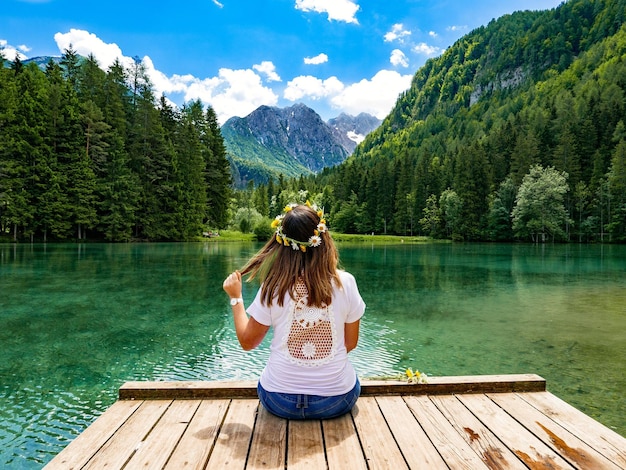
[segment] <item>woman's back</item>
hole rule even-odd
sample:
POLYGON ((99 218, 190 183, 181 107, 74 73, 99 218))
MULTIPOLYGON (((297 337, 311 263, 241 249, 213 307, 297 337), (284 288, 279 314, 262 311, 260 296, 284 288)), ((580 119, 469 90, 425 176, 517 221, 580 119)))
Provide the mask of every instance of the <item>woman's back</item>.
POLYGON ((274 328, 269 361, 260 379, 263 386, 270 391, 324 395, 333 395, 345 393, 354 386, 356 375, 348 358, 345 340, 345 324, 359 321, 365 308, 353 276, 345 271, 338 271, 342 284, 342 288, 334 287, 331 304, 320 307, 307 305, 306 287, 300 281, 296 286, 296 298, 286 300, 281 307, 276 301, 269 309, 261 305, 259 293, 248 309, 248 313, 261 324, 269 324, 274 328))

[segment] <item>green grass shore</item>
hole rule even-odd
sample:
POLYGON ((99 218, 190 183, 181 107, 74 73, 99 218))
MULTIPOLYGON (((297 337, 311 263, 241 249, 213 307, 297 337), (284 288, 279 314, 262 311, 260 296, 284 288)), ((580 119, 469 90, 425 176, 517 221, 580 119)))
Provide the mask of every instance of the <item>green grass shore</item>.
MULTIPOLYGON (((388 244, 403 244, 446 243, 452 242, 449 240, 443 240, 422 236, 406 236, 384 235, 356 234, 345 234, 336 232, 332 232, 333 240, 339 244, 362 243, 377 244, 381 245, 388 244)), ((255 242, 257 241, 254 233, 245 233, 233 230, 221 230, 217 236, 206 237, 199 236, 187 241, 207 242, 211 243, 218 242, 255 242)), ((16 242, 9 236, 0 236, 0 245, 5 244, 12 244, 16 242)), ((104 242, 101 240, 89 240, 81 240, 82 243, 95 243, 104 242)), ((71 243, 77 241, 65 240, 59 243, 71 243)), ((16 243, 29 243, 29 242, 21 240, 16 243)), ((133 242, 145 242, 141 240, 133 240, 133 242)), ((43 243, 39 239, 35 243, 43 243)), ((54 241, 49 242, 54 244, 54 241)))
MULTIPOLYGON (((447 243, 451 240, 437 240, 430 237, 420 236, 375 235, 355 234, 345 234, 336 232, 332 232, 333 240, 338 243, 354 243, 389 244, 400 244, 407 243, 411 244, 434 243, 447 243)), ((219 231, 219 236, 211 237, 200 237, 199 239, 206 242, 243 241, 256 241, 254 233, 243 233, 238 231, 226 230, 219 231)))

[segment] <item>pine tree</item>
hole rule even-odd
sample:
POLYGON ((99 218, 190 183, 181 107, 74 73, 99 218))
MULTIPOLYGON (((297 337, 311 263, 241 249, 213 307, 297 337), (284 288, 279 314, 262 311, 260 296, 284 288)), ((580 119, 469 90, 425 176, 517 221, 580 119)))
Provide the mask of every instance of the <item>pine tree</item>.
POLYGON ((226 156, 226 149, 216 114, 213 108, 209 106, 206 111, 205 117, 207 125, 207 142, 210 152, 206 152, 206 165, 205 176, 207 196, 207 224, 218 228, 225 227, 228 219, 227 214, 228 203, 230 199, 232 179, 230 168, 230 164, 226 156))
POLYGON ((181 239, 188 239, 201 234, 206 214, 206 186, 204 177, 205 167, 204 153, 208 150, 203 145, 201 139, 204 128, 204 120, 200 103, 183 107, 180 129, 175 145, 178 163, 174 173, 178 206, 178 210, 176 215, 177 225, 181 235, 181 239))
POLYGON ((539 141, 534 132, 530 131, 526 133, 519 132, 511 156, 511 164, 510 162, 511 175, 515 184, 519 186, 529 169, 534 165, 540 163, 540 158, 539 141))
POLYGON ((105 97, 105 91, 106 73, 101 69, 97 60, 93 54, 89 54, 80 67, 78 73, 78 97, 82 103, 90 101, 102 109, 106 104, 105 97))
POLYGON ((104 86, 104 123, 110 128, 103 135, 105 141, 103 146, 106 150, 106 160, 103 164, 104 170, 102 176, 97 179, 97 190, 99 203, 98 218, 98 228, 106 240, 113 241, 129 241, 132 237, 132 228, 135 223, 135 214, 139 199, 137 178, 130 170, 128 153, 125 144, 128 132, 128 118, 130 111, 129 91, 125 83, 126 73, 120 62, 116 60, 108 70, 104 86))
POLYGON ((10 202, 7 208, 8 219, 13 226, 14 240, 20 235, 27 237, 32 241, 40 227, 40 221, 37 210, 41 195, 46 192, 46 185, 50 180, 52 170, 51 152, 45 141, 47 113, 44 104, 47 98, 47 89, 44 75, 33 62, 33 65, 14 67, 17 93, 15 114, 8 127, 7 131, 13 136, 7 146, 7 152, 9 156, 10 202))
POLYGON ((68 48, 64 50, 63 54, 61 58, 60 64, 64 72, 64 78, 68 81, 70 86, 76 91, 78 90, 80 59, 80 57, 71 44, 70 44, 68 48))
POLYGON ((153 240, 167 240, 176 239, 176 235, 171 230, 176 231, 172 203, 174 199, 174 171, 172 165, 174 158, 174 149, 163 127, 160 112, 156 107, 151 83, 142 64, 136 63, 131 74, 133 78, 133 108, 127 146, 131 157, 130 161, 131 169, 139 182, 139 205, 136 212, 135 237, 153 240))
POLYGON ((55 239, 65 239, 69 234, 71 229, 70 214, 71 209, 68 199, 68 183, 70 179, 67 173, 66 162, 63 157, 66 150, 71 147, 67 133, 65 109, 66 105, 64 90, 66 83, 62 76, 61 68, 51 60, 46 66, 46 76, 48 80, 48 103, 44 108, 47 113, 46 118, 47 127, 44 138, 50 149, 50 153, 46 160, 46 164, 41 166, 44 175, 41 179, 41 191, 36 202, 39 230, 43 232, 43 241, 47 241, 49 232, 55 239))
POLYGON ((14 138, 11 131, 17 106, 17 91, 15 86, 14 73, 11 69, 3 67, 5 60, 2 49, 0 49, 0 237, 9 231, 11 225, 8 219, 8 213, 11 202, 13 196, 12 191, 13 182, 10 176, 11 170, 14 163, 10 149, 14 148, 14 138))
POLYGON ((613 241, 626 241, 626 139, 622 138, 617 145, 614 151, 610 170, 608 176, 608 184, 610 200, 610 208, 609 223, 607 227, 613 241))
POLYGON ((489 178, 490 173, 484 151, 480 145, 476 144, 465 150, 464 154, 459 155, 453 188, 462 202, 460 234, 465 238, 471 240, 479 239, 483 236, 486 225, 485 217, 489 206, 488 199, 492 187, 492 183, 489 178))
MULTIPOLYGON (((77 93, 68 80, 63 80, 58 67, 54 64, 49 65, 48 74, 51 90, 51 97, 55 97, 55 103, 51 102, 50 109, 54 116, 50 121, 49 135, 60 173, 58 180, 64 185, 63 192, 67 205, 65 219, 75 231, 76 238, 80 240, 86 238, 86 230, 94 227, 96 222, 95 192, 96 186, 96 180, 89 156, 85 149, 86 136, 82 124, 81 108, 78 98, 77 93), (56 96, 60 97, 60 103, 56 103, 56 96)), ((60 238, 70 237, 70 233, 57 233, 60 238)))

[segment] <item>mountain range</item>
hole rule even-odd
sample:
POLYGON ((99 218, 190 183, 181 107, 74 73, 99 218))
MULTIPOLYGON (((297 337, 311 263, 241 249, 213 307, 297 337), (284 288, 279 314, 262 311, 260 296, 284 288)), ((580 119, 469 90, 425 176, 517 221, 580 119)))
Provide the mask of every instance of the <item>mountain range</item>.
POLYGON ((302 104, 284 108, 261 106, 245 117, 232 117, 222 125, 221 130, 232 167, 235 184, 241 186, 252 180, 256 183, 264 183, 281 175, 285 177, 314 174, 327 167, 331 167, 343 162, 366 136, 380 125, 381 121, 365 112, 355 116, 343 114, 326 122, 312 109, 302 104))

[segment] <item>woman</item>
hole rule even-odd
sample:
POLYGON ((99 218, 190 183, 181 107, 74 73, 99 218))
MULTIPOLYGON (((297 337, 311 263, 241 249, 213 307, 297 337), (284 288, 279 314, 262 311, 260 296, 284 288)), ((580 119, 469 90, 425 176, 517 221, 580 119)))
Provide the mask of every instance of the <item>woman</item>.
POLYGON ((268 362, 261 375, 257 388, 260 401, 269 412, 281 417, 291 419, 322 419, 340 416, 350 411, 360 394, 360 384, 347 353, 356 347, 359 335, 359 326, 365 307, 354 278, 351 274, 338 269, 338 252, 326 227, 322 212, 310 206, 308 202, 304 205, 290 205, 272 224, 276 231, 270 240, 246 265, 241 271, 235 271, 224 281, 223 288, 231 299, 237 337, 244 350, 251 350, 260 344, 271 326, 274 330, 268 362), (258 276, 262 285, 246 313, 242 297, 242 274, 252 279, 258 276))

